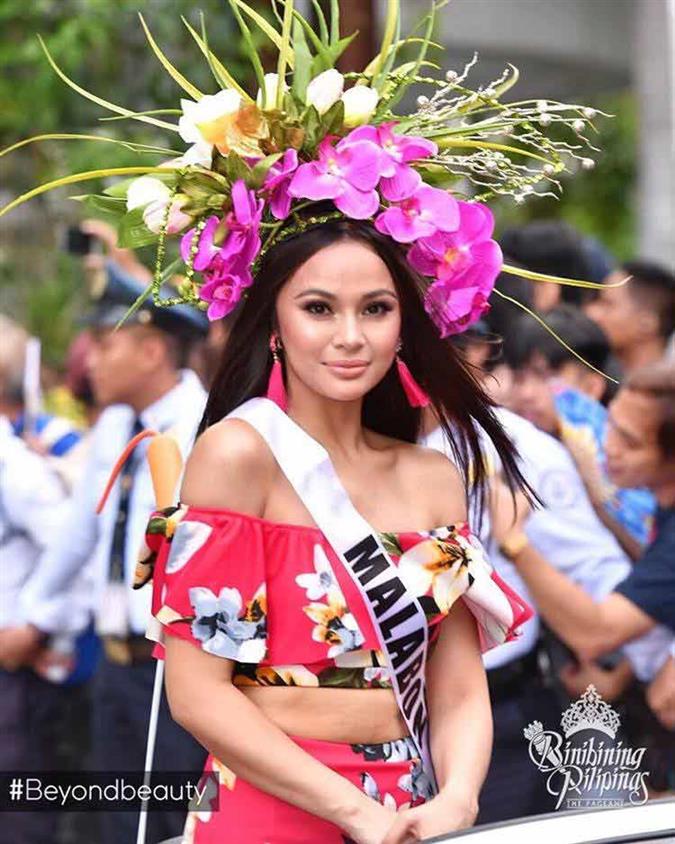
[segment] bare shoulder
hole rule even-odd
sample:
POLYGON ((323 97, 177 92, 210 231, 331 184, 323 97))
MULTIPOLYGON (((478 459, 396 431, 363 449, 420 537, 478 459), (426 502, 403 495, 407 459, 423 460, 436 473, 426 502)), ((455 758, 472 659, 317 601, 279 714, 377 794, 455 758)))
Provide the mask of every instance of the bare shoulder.
POLYGON ((257 516, 261 515, 276 472, 277 466, 269 447, 252 426, 242 420, 224 419, 207 429, 197 440, 188 460, 180 496, 182 502, 193 506, 225 508, 257 516))
POLYGON ((443 453, 435 449, 407 443, 405 448, 401 450, 401 465, 407 476, 412 478, 416 489, 428 500, 430 511, 435 514, 435 521, 438 525, 447 524, 466 519, 466 487, 461 473, 453 461, 443 453))

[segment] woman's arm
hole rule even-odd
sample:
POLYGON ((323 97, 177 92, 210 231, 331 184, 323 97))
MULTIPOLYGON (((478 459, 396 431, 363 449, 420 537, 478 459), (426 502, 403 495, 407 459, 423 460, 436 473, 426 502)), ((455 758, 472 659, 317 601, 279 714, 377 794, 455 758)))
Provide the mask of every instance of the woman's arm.
POLYGON ((175 637, 166 637, 166 685, 169 704, 173 718, 199 741, 208 751, 237 775, 262 790, 337 825, 359 844, 379 844, 394 818, 393 813, 367 796, 347 780, 310 756, 289 738, 231 683, 232 661, 198 650, 194 645, 175 637))
MULTIPOLYGON (((166 636, 166 689, 172 716, 211 753, 241 777, 260 789, 337 825, 359 844, 379 844, 393 819, 393 814, 349 782, 302 750, 231 683, 233 661, 204 652, 190 643, 171 636, 166 636)), ((264 441, 247 423, 237 420, 226 420, 215 425, 199 437, 188 462, 181 494, 181 503, 196 506, 225 508, 261 517, 278 466, 264 441)))
POLYGON ((431 728, 431 750, 439 788, 439 797, 464 802, 468 813, 477 814, 479 793, 488 770, 492 750, 493 728, 491 707, 485 671, 481 658, 476 621, 464 602, 460 600, 453 605, 447 618, 442 622, 441 631, 427 670, 429 716, 431 728))
POLYGON ((491 708, 484 667, 481 660, 476 622, 463 601, 459 600, 451 608, 448 618, 443 621, 439 638, 427 667, 427 685, 430 731, 430 748, 439 787, 439 794, 427 803, 399 814, 382 844, 404 844, 472 826, 478 812, 478 798, 490 761, 493 733, 491 708))

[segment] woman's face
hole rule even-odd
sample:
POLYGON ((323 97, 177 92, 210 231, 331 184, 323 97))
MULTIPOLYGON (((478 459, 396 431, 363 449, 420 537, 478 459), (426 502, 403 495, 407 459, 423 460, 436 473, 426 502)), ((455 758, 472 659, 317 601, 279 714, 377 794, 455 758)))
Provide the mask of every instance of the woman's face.
POLYGON ((276 309, 282 352, 290 393, 304 387, 324 397, 341 401, 359 400, 382 379, 392 364, 400 334, 401 320, 398 296, 390 273, 382 259, 368 246, 353 240, 343 240, 320 250, 294 272, 278 295, 276 309))

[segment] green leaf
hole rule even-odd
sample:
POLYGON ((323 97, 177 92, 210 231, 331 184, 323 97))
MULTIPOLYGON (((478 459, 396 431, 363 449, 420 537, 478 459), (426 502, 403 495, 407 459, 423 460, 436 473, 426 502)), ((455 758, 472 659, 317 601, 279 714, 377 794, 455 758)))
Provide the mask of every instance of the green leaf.
POLYGON ((56 63, 52 57, 43 39, 38 35, 39 42, 50 64, 59 77, 70 87, 82 96, 110 111, 132 117, 137 120, 157 126, 171 131, 178 132, 178 126, 152 117, 135 115, 132 111, 103 99, 81 87, 67 76, 56 63))
POLYGON ((329 34, 326 19, 322 8, 318 0, 311 0, 312 4, 314 8, 319 27, 320 40, 327 46, 329 43, 329 34))
POLYGON ((123 216, 127 213, 126 202, 124 198, 116 198, 95 194, 70 197, 70 199, 80 202, 93 211, 101 212, 119 218, 123 216))
POLYGON ((155 41, 146 24, 142 14, 139 11, 138 15, 146 37, 153 51, 163 66, 178 85, 191 97, 196 100, 200 99, 204 96, 202 92, 191 83, 178 71, 161 50, 155 41))
POLYGON ((306 113, 304 121, 305 137, 305 141, 303 148, 307 147, 312 150, 321 136, 321 118, 317 110, 314 106, 309 106, 306 113))
MULTIPOLYGON (((280 34, 270 25, 266 19, 242 0, 228 0, 238 21, 243 21, 239 9, 243 11, 275 45, 280 50, 282 41, 280 34)), ((288 57, 288 64, 292 69, 294 66, 294 57, 292 49, 288 57)), ((250 31, 246 26, 246 31, 250 40, 250 31)))
POLYGON ((313 77, 324 71, 334 67, 339 57, 360 32, 356 31, 355 32, 319 52, 312 60, 311 75, 313 77))
POLYGON ((373 76, 373 85, 379 90, 381 79, 380 75, 383 69, 392 45, 395 41, 395 34, 397 31, 400 14, 400 9, 399 0, 387 0, 387 9, 382 40, 379 53, 375 61, 375 65, 372 72, 373 76))
POLYGON ((209 49, 206 43, 196 31, 192 27, 185 17, 181 16, 181 20, 207 59, 212 72, 219 85, 223 88, 231 88, 237 91, 246 102, 252 103, 253 99, 239 84, 222 63, 209 49))
POLYGON ((275 153, 267 156, 255 164, 251 170, 247 178, 247 186, 252 189, 256 190, 262 187, 264 181, 272 165, 282 157, 283 153, 275 153))
POLYGON ((330 39, 331 45, 335 45, 339 42, 340 32, 340 9, 338 0, 331 0, 330 11, 331 24, 330 27, 330 39))
POLYGON ((56 188, 85 181, 121 175, 128 175, 133 174, 138 175, 155 174, 159 173, 165 175, 172 172, 169 168, 147 167, 122 167, 118 168, 107 168, 77 173, 46 182, 17 197, 6 205, 0 208, 0 217, 36 196, 44 194, 56 188))
POLYGON ((158 240, 158 235, 150 231, 143 221, 143 208, 137 208, 123 215, 120 221, 118 231, 118 241, 120 247, 133 249, 154 243, 158 240))
MULTIPOLYGON (((305 37, 305 33, 302 25, 296 17, 293 28, 293 37, 295 54, 297 58, 296 66, 293 74, 292 93, 299 101, 304 102, 307 88, 310 80, 312 57, 305 37)), ((284 104, 288 101, 289 97, 287 95, 284 99, 284 104)), ((290 114, 288 116, 292 118, 290 114)))
POLYGON ((278 85, 275 105, 277 109, 281 108, 283 97, 283 82, 285 79, 286 67, 293 49, 291 45, 291 29, 293 22, 293 0, 284 0, 284 12, 282 30, 282 37, 277 66, 278 85))
POLYGON ((398 537, 395 533, 382 533, 380 536, 384 549, 388 554, 396 556, 401 556, 402 550, 398 537))
MULTIPOLYGON (((240 0, 228 0, 230 6, 240 29, 244 43, 244 47, 253 67, 257 80, 259 88, 265 91, 264 75, 264 71, 249 29, 241 14, 239 7, 240 6, 246 11, 253 12, 240 0)), ((266 21, 265 24, 268 28, 272 29, 266 21)))
POLYGON ((342 100, 337 100, 321 118, 321 135, 324 136, 339 133, 343 126, 344 120, 344 104, 342 100))
MULTIPOLYGON (((121 198, 125 200, 129 186, 135 179, 135 177, 119 181, 103 190, 104 195, 118 199, 121 198)), ((176 173, 153 173, 153 177, 168 185, 172 185, 175 183, 176 173)))
POLYGON ((236 153, 236 152, 231 151, 225 159, 225 174, 230 182, 233 183, 240 179, 247 179, 251 171, 249 167, 243 159, 236 153))

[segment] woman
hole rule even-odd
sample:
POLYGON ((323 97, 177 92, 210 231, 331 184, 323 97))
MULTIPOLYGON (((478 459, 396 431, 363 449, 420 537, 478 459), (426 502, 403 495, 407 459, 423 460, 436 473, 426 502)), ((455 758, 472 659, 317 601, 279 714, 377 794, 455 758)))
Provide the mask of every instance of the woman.
POLYGON ((167 692, 173 716, 211 752, 205 769, 219 775, 219 811, 189 815, 185 840, 197 842, 356 842, 360 844, 395 844, 471 826, 491 753, 492 723, 481 650, 511 638, 530 610, 492 574, 466 524, 466 470, 472 462, 476 484, 483 483, 483 468, 473 423, 481 424, 498 448, 511 486, 522 485, 511 446, 491 412, 488 399, 451 346, 440 338, 422 304, 422 287, 399 246, 366 222, 345 220, 320 223, 277 243, 267 252, 235 322, 207 404, 200 437, 187 464, 179 508, 164 512, 161 541, 154 576, 154 613, 164 626, 167 692), (422 607, 429 645, 421 670, 426 680, 430 758, 425 759, 404 710, 420 703, 411 690, 399 712, 392 674, 369 602, 379 611, 389 597, 360 592, 312 515, 321 490, 292 476, 306 456, 304 447, 293 450, 294 437, 328 455, 336 476, 328 491, 340 511, 340 485, 359 517, 374 525, 395 566, 401 591, 422 607), (409 403, 412 378, 399 363, 399 352, 425 390, 454 447, 461 472, 441 453, 416 446, 422 411, 409 403), (285 421, 265 438, 238 407, 264 392, 279 371, 282 358, 285 384, 267 388, 287 410, 287 417, 264 398, 252 403, 266 414, 271 406, 285 421))

